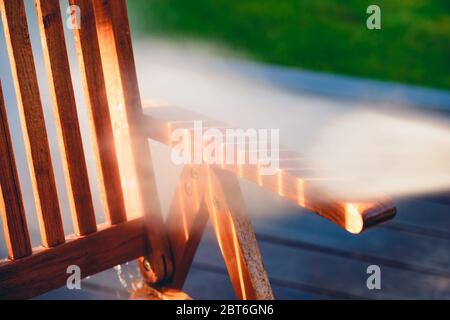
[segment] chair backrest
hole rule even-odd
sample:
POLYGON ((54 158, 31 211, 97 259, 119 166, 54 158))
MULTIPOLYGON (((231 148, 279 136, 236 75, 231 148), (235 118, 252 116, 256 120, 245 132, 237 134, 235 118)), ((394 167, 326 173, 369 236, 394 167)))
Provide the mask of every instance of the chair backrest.
POLYGON ((70 5, 74 6, 73 18, 75 24, 74 33, 91 129, 100 190, 107 223, 97 226, 70 70, 59 0, 36 0, 36 8, 58 137, 75 234, 68 237, 64 232, 41 100, 23 0, 0 0, 0 7, 14 83, 42 241, 42 247, 32 249, 8 125, 3 96, 0 95, 1 116, 0 127, 0 205, 9 257, 7 261, 0 261, 0 298, 26 298, 35 296, 66 284, 68 265, 78 265, 85 277, 144 255, 152 267, 150 278, 159 281, 169 277, 172 271, 170 251, 158 200, 147 137, 141 132, 142 110, 135 67, 125 0, 70 0, 70 5), (82 14, 82 21, 76 21, 78 9, 82 14))

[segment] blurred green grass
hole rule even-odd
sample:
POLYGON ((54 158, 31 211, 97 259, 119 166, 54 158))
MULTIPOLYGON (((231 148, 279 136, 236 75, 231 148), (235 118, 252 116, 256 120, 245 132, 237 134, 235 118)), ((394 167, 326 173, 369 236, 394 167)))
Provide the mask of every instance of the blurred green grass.
POLYGON ((450 89, 450 0, 380 0, 376 1, 354 0, 215 0, 129 0, 128 4, 134 31, 141 35, 148 34, 183 39, 198 39, 218 43, 260 61, 326 72, 351 75, 427 86, 450 89), (382 30, 367 30, 366 25, 366 9, 371 3, 381 6, 382 30))

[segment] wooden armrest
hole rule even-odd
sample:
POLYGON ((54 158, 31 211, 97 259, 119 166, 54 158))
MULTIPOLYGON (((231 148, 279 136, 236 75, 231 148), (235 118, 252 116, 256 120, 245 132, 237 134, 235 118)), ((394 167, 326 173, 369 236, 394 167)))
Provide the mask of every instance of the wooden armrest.
MULTIPOLYGON (((326 180, 339 178, 330 177, 325 169, 308 168, 301 155, 296 152, 280 147, 280 154, 279 159, 280 167, 275 175, 261 175, 259 165, 252 164, 232 165, 225 164, 216 166, 224 170, 230 171, 243 178, 253 182, 264 188, 293 201, 302 207, 309 209, 342 227, 351 233, 357 234, 370 227, 395 217, 396 209, 391 199, 381 195, 368 201, 355 201, 340 199, 336 196, 325 191, 323 185, 326 180)), ((143 119, 142 130, 147 137, 172 147, 170 138, 173 130, 181 128, 188 130, 193 130, 194 121, 203 121, 203 129, 216 128, 224 133, 228 127, 221 122, 210 120, 203 116, 190 111, 170 106, 162 106, 146 105, 145 108, 146 114, 143 119)), ((343 178, 341 183, 346 184, 343 178)))

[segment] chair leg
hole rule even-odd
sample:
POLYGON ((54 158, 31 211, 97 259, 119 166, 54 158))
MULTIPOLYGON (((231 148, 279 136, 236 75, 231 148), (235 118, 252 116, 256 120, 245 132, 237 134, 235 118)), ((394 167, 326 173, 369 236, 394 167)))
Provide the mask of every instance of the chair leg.
POLYGON ((242 193, 236 176, 223 170, 210 168, 203 166, 186 166, 182 172, 175 196, 172 202, 167 222, 169 237, 173 255, 175 270, 171 283, 167 287, 180 290, 183 286, 209 217, 211 218, 214 229, 236 296, 242 300, 259 299, 269 300, 274 298, 251 223, 247 213, 242 193))
POLYGON ((231 173, 220 169, 210 168, 207 173, 207 189, 205 195, 205 200, 215 231, 224 260, 237 297, 244 300, 252 300, 256 299, 269 300, 274 298, 267 274, 265 270, 260 252, 249 216, 248 216, 244 200, 237 177, 231 173))
POLYGON ((171 288, 182 289, 208 220, 208 213, 204 201, 204 182, 205 168, 198 166, 186 166, 183 170, 179 181, 174 199, 172 201, 167 221, 167 228, 169 235, 169 239, 172 250, 174 263, 174 274, 170 286, 171 288))

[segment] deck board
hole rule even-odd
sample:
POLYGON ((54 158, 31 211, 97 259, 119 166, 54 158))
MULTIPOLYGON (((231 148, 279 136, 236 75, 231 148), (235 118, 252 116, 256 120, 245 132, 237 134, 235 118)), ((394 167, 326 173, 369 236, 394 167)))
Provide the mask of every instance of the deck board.
MULTIPOLYGON (((432 275, 380 265, 382 272, 382 290, 376 291, 367 290, 366 283, 367 276, 366 269, 370 264, 377 264, 377 260, 371 263, 348 258, 338 257, 324 253, 304 250, 273 243, 260 241, 261 250, 270 279, 271 278, 293 283, 297 283, 327 289, 330 293, 337 292, 343 295, 348 294, 357 297, 374 299, 387 298, 404 298, 408 299, 427 298, 437 298, 450 299, 450 277, 432 275)), ((219 253, 214 249, 212 237, 209 233, 203 242, 195 261, 220 267, 223 263, 219 253)), ((338 295, 337 298, 346 298, 338 295)), ((284 298, 279 296, 276 298, 284 298)))
MULTIPOLYGON (((449 265, 450 259, 449 240, 416 235, 387 228, 388 224, 368 231, 358 236, 349 235, 344 231, 325 220, 301 210, 274 218, 262 218, 249 206, 261 250, 276 299, 336 299, 357 298, 380 299, 388 298, 407 299, 450 299, 450 286, 449 265), (379 264, 382 271, 382 291, 369 291, 366 286, 366 267, 371 264, 379 264), (294 245, 312 243, 325 251, 294 245), (346 252, 346 255, 336 254, 336 248, 346 252), (271 238, 284 240, 279 243, 271 238)), ((195 299, 230 299, 234 298, 231 284, 228 279, 224 263, 210 225, 209 225, 195 258, 184 289, 195 299)), ((440 228, 431 217, 445 218, 445 206, 414 199, 400 202, 399 215, 401 223, 421 226, 425 228, 440 228), (426 208, 427 215, 420 213, 426 208)), ((127 292, 121 285, 114 270, 110 270, 86 280, 86 297, 117 299, 120 291, 120 298, 126 298, 127 292)), ((265 202, 267 210, 280 210, 284 208, 288 213, 292 209, 288 204, 268 198, 265 202)), ((66 289, 60 289, 63 297, 79 296, 81 293, 68 293, 66 289)), ((50 298, 55 297, 54 293, 43 297, 50 298)))
MULTIPOLYGON (((450 243, 449 238, 444 238, 433 232, 434 229, 444 231, 449 222, 449 207, 434 203, 415 200, 408 200, 399 201, 397 216, 393 220, 375 228, 370 229, 359 235, 352 235, 325 220, 310 214, 305 210, 293 206, 287 202, 274 199, 268 192, 252 191, 246 185, 246 191, 250 192, 252 197, 271 199, 263 210, 277 212, 287 212, 278 218, 272 216, 263 218, 258 217, 258 206, 257 202, 248 201, 249 210, 253 215, 253 221, 256 229, 262 233, 271 234, 281 237, 348 251, 352 253, 360 253, 388 259, 392 259, 406 263, 443 271, 448 273, 450 265, 450 251, 448 247, 450 243), (394 230, 390 226, 400 224, 417 226, 430 231, 432 237, 417 234, 410 232, 394 230)), ((261 216, 267 216, 264 211, 261 216)))

